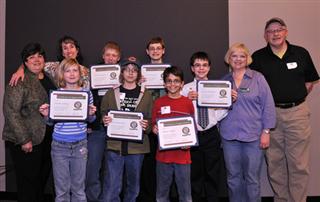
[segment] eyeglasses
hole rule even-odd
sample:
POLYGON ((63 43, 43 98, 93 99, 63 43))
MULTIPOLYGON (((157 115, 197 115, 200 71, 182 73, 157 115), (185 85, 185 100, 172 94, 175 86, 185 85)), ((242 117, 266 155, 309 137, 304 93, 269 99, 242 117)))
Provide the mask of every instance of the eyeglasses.
POLYGON ((196 68, 205 67, 209 67, 209 64, 206 63, 202 64, 197 63, 192 66, 196 68))
POLYGON ((267 30, 265 31, 269 34, 273 34, 277 33, 277 34, 287 29, 280 28, 280 29, 271 30, 267 30))
POLYGON ((161 47, 159 47, 153 48, 155 47, 151 47, 150 46, 149 51, 160 51, 164 48, 161 47))
POLYGON ((168 84, 179 84, 183 81, 179 80, 175 79, 177 80, 166 80, 165 83, 168 84))

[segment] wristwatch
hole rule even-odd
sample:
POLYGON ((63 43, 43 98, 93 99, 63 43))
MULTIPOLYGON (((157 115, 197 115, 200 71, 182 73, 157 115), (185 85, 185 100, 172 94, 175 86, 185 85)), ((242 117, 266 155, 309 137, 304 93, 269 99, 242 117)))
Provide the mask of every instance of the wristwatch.
POLYGON ((270 129, 263 129, 263 133, 270 134, 270 129))

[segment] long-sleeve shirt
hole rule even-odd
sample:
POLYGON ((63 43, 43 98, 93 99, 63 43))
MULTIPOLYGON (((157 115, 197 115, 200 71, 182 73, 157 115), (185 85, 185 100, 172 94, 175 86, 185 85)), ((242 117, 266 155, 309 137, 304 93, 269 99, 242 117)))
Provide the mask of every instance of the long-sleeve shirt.
MULTIPOLYGON (((195 113, 194 115, 197 128, 198 131, 202 131, 207 130, 214 126, 226 116, 228 112, 228 110, 224 109, 218 109, 209 107, 208 110, 208 120, 209 122, 206 128, 204 130, 198 123, 198 118, 197 105, 197 101, 195 100, 192 101, 194 107, 195 113)), ((191 91, 197 91, 197 80, 192 81, 192 82, 185 84, 181 92, 182 95, 187 97, 190 90, 191 91)))
MULTIPOLYGON (((183 96, 179 98, 175 99, 171 98, 166 95, 155 100, 154 105, 152 112, 152 125, 156 124, 157 119, 164 118, 184 116, 193 116, 194 114, 194 109, 191 100, 183 96), (166 113, 162 113, 161 110, 162 107, 170 107, 170 112, 166 113)), ((156 160, 157 160, 164 163, 191 164, 191 160, 190 153, 189 149, 184 149, 166 150, 160 151, 158 148, 156 155, 156 160)))
MULTIPOLYGON (((57 141, 66 142, 76 142, 81 140, 86 139, 87 131, 87 123, 85 122, 57 122, 54 126, 53 139, 57 141)), ((89 105, 93 105, 93 96, 90 90, 89 92, 89 105)), ((88 122, 92 122, 96 119, 95 115, 88 117, 88 122)), ((86 92, 88 90, 82 89, 86 92)))
POLYGON ((258 140, 261 134, 263 129, 267 129, 275 127, 276 118, 275 109, 273 98, 269 87, 263 75, 256 71, 247 68, 240 85, 237 89, 231 72, 224 77, 224 80, 229 80, 232 84, 235 89, 238 93, 237 101, 233 103, 232 111, 230 110, 227 117, 223 119, 220 125, 220 132, 223 138, 227 140, 235 140, 247 142, 258 140))

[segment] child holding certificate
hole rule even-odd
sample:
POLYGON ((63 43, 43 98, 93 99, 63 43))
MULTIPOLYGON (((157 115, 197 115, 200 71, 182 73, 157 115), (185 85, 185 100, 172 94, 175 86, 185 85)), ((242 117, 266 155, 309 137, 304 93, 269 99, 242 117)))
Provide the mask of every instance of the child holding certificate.
POLYGON ((108 130, 112 130, 108 126, 115 123, 110 116, 106 114, 111 110, 115 110, 124 111, 128 113, 133 112, 141 112, 143 115, 143 119, 139 123, 143 131, 141 143, 124 138, 108 139, 107 143, 106 168, 106 178, 103 193, 103 201, 120 202, 120 195, 122 187, 123 178, 123 174, 127 175, 125 179, 126 186, 124 192, 123 201, 136 201, 140 188, 140 182, 141 168, 144 157, 144 154, 149 152, 149 140, 147 135, 151 130, 149 122, 151 121, 152 99, 151 94, 145 89, 138 85, 138 83, 141 77, 140 65, 134 57, 131 57, 121 62, 121 66, 120 81, 121 85, 113 89, 110 89, 104 96, 101 103, 101 115, 105 115, 101 118, 108 130))
MULTIPOLYGON (((53 168, 53 172, 56 196, 55 202, 70 201, 76 201, 83 202, 87 201, 85 193, 85 180, 87 157, 87 122, 69 122, 54 122, 54 128, 52 146, 51 152, 53 168)), ((76 59, 70 59, 64 59, 58 67, 58 82, 60 89, 58 90, 83 91, 87 91, 82 87, 81 72, 81 67, 76 59)), ((90 91, 89 96, 89 111, 88 122, 93 122, 95 119, 95 114, 96 108, 93 104, 93 97, 90 91)), ((48 117, 49 105, 44 103, 39 110, 42 115, 47 118, 48 117)), ((51 120, 48 124, 52 124, 51 120)))
MULTIPOLYGON (((192 201, 191 194, 190 169, 191 160, 189 148, 178 148, 180 149, 168 150, 157 150, 156 157, 157 163, 156 167, 157 181, 157 185, 156 198, 157 202, 169 201, 170 186, 174 175, 178 191, 180 201, 188 202, 192 201)), ((183 71, 176 67, 170 67, 165 69, 163 76, 165 89, 166 87, 167 94, 155 100, 154 107, 152 111, 152 116, 153 132, 158 135, 158 128, 156 124, 157 119, 164 118, 194 115, 194 108, 190 99, 181 95, 180 92, 184 84, 183 71)))

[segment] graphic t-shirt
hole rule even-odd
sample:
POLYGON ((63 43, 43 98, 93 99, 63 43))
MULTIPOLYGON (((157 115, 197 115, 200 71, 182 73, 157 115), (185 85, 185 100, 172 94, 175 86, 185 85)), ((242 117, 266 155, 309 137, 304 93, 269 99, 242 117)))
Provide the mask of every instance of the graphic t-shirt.
POLYGON ((120 86, 120 109, 123 111, 134 111, 137 105, 137 102, 141 89, 140 85, 133 89, 126 89, 122 86, 120 86))

